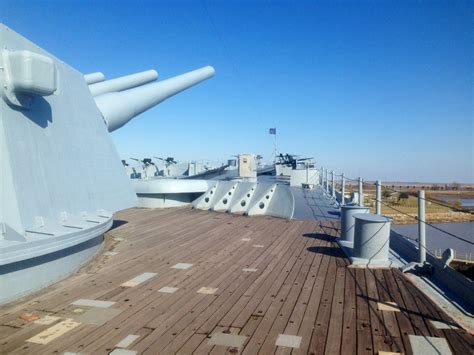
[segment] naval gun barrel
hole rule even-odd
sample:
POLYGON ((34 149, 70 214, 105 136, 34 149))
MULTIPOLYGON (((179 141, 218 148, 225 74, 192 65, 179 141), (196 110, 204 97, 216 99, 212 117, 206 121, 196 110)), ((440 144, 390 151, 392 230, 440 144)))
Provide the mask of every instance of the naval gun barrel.
POLYGON ((156 80, 159 74, 154 70, 145 71, 105 81, 96 83, 88 86, 93 97, 106 93, 121 91, 133 88, 156 80))
POLYGON ((99 72, 96 72, 92 73, 83 75, 86 82, 88 85, 100 82, 105 80, 105 77, 103 73, 99 72))
POLYGON ((213 76, 216 70, 211 66, 208 66, 168 79, 120 92, 112 92, 101 95, 94 98, 97 106, 107 124, 109 133, 121 127, 137 115, 149 109, 170 97, 203 81, 213 76))

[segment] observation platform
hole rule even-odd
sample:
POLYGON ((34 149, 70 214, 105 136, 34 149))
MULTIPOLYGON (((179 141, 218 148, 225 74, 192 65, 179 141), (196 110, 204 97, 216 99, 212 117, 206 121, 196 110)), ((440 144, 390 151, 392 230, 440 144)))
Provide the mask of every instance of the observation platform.
POLYGON ((384 351, 409 354, 420 351, 426 354, 443 351, 443 346, 455 354, 470 354, 474 343, 472 335, 457 327, 455 322, 396 269, 372 269, 352 268, 335 241, 337 223, 331 220, 287 220, 270 217, 250 217, 180 208, 176 209, 129 209, 115 215, 115 227, 105 235, 104 248, 94 260, 76 274, 30 297, 0 308, 0 353, 19 354, 45 354, 70 352, 85 354, 222 354, 226 353, 263 354, 337 354, 380 354, 384 351))

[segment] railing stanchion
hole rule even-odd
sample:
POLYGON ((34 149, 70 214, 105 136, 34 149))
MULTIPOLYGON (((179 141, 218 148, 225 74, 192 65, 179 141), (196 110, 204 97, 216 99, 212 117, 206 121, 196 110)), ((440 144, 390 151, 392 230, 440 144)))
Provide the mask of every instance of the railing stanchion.
POLYGON ((426 259, 426 236, 425 213, 425 191, 420 189, 418 197, 418 220, 419 254, 419 263, 425 263, 426 259))
POLYGON ((335 198, 336 194, 335 196, 335 184, 334 175, 334 171, 332 171, 331 174, 332 185, 331 190, 332 194, 332 198, 335 198))
POLYGON ((325 191, 326 189, 326 168, 324 168, 323 171, 323 187, 325 191))
POLYGON ((376 213, 377 215, 381 215, 382 214, 381 207, 381 200, 382 196, 381 191, 382 185, 381 187, 381 182, 382 181, 378 180, 376 182, 376 213))
POLYGON ((323 183, 323 189, 326 190, 326 168, 323 168, 323 173, 322 177, 323 183))
POLYGON ((364 206, 363 195, 363 180, 360 176, 358 182, 358 205, 362 207, 364 206))
POLYGON ((345 177, 343 172, 341 175, 341 200, 340 204, 341 206, 345 205, 345 177))
POLYGON ((327 167, 325 172, 326 188, 326 192, 329 193, 329 184, 328 175, 328 171, 327 167))

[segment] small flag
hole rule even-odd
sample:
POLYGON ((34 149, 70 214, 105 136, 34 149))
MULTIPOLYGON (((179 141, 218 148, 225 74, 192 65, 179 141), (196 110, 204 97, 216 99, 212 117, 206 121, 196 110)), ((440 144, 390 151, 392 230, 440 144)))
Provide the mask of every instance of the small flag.
POLYGON ((270 128, 269 130, 269 134, 277 135, 276 134, 276 128, 270 128))

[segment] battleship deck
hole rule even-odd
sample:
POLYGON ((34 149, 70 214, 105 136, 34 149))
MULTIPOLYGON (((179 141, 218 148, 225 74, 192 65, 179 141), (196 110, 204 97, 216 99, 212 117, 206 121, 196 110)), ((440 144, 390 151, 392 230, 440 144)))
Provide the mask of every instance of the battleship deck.
POLYGON ((356 269, 351 267, 334 240, 336 229, 333 221, 291 221, 268 217, 246 217, 181 208, 160 210, 131 209, 116 214, 116 227, 107 233, 104 249, 93 262, 73 276, 46 289, 34 296, 0 308, 0 352, 45 354, 69 352, 96 354, 112 352, 119 347, 145 354, 257 353, 368 354, 383 352, 412 353, 409 335, 445 338, 454 353, 467 354, 472 351, 472 336, 459 329, 438 329, 432 321, 451 324, 452 320, 396 269, 356 269))

